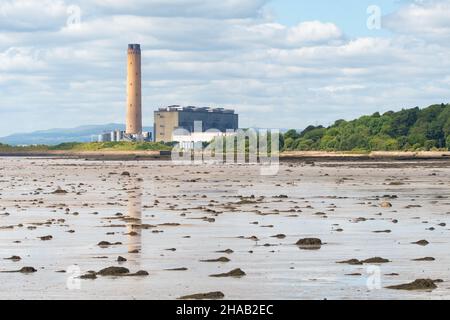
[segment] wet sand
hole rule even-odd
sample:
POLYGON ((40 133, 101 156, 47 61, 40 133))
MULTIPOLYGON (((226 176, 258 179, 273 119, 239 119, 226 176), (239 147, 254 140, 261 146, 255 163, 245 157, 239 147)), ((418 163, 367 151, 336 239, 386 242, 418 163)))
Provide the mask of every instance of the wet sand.
POLYGON ((18 158, 0 158, 0 299, 173 299, 205 293, 214 293, 208 297, 235 299, 450 299, 450 160, 375 161, 284 161, 277 176, 259 176, 259 167, 246 165, 173 166, 170 161, 90 161, 71 159, 18 158), (411 283, 418 279, 431 279, 426 290, 403 290, 386 288, 411 283))

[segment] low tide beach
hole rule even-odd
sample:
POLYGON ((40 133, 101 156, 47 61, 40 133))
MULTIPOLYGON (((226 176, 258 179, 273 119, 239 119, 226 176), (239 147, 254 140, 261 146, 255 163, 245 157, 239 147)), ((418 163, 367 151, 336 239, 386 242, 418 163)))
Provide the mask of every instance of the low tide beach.
POLYGON ((216 293, 210 298, 250 299, 450 299, 450 159, 336 160, 319 159, 308 161, 293 159, 282 161, 277 176, 261 176, 258 165, 175 165, 170 161, 107 161, 37 157, 5 157, 0 160, 0 299, 173 299, 203 293, 216 293))

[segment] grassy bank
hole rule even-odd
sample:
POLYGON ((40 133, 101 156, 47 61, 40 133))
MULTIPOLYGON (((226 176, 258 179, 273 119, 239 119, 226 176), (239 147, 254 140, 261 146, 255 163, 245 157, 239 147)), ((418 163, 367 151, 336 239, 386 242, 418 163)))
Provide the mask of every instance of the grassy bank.
POLYGON ((76 152, 91 151, 164 151, 172 149, 171 145, 152 142, 118 142, 86 143, 77 143, 65 143, 54 146, 39 145, 31 146, 13 146, 0 144, 0 152, 34 152, 57 151, 72 151, 76 152))

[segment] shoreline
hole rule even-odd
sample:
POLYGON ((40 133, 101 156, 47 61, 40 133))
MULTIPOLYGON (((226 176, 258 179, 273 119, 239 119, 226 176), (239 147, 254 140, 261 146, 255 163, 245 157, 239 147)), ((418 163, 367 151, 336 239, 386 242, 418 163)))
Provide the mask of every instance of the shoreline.
MULTIPOLYGON (((450 160, 450 151, 424 151, 414 152, 392 151, 378 151, 367 153, 336 152, 314 151, 287 151, 280 153, 280 161, 286 161, 303 160, 308 161, 317 160, 328 160, 332 161, 341 160, 347 161, 378 160, 394 160, 398 161, 417 160, 450 160)), ((169 160, 171 157, 171 153, 167 151, 75 151, 54 150, 50 151, 24 151, 0 152, 0 157, 45 157, 68 158, 92 160, 169 160)))

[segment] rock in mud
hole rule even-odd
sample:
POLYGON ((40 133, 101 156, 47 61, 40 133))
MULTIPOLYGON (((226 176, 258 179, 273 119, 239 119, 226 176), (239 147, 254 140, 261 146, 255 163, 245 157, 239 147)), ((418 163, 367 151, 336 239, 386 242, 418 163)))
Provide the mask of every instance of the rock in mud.
POLYGON ((362 263, 370 264, 374 264, 389 263, 390 261, 390 260, 379 257, 374 257, 362 261, 362 263))
POLYGON ((373 233, 390 233, 393 231, 389 230, 375 230, 377 231, 373 231, 373 233))
POLYGON ((218 253, 222 253, 231 254, 235 252, 231 249, 225 249, 227 250, 215 251, 218 253))
POLYGON ((213 292, 196 294, 188 295, 177 298, 180 300, 204 300, 202 299, 209 300, 213 300, 222 299, 226 296, 223 293, 218 291, 219 292, 213 292))
POLYGON ((398 285, 391 286, 385 287, 389 289, 402 290, 433 290, 437 288, 437 287, 434 280, 428 279, 419 279, 410 283, 398 285))
POLYGON ((186 271, 189 269, 185 267, 181 267, 179 268, 165 269, 165 271, 186 271))
POLYGON ((109 267, 99 271, 97 274, 103 276, 120 276, 131 273, 130 272, 129 269, 122 267, 109 267))
POLYGON ((320 249, 322 245, 322 241, 320 239, 316 238, 305 238, 297 241, 296 245, 300 247, 302 249, 311 250, 315 250, 320 249))
POLYGON ((38 271, 35 268, 31 267, 24 267, 20 269, 19 272, 22 273, 33 273, 38 271))
POLYGON ((147 276, 150 274, 146 271, 144 270, 140 270, 135 273, 131 274, 125 274, 125 276, 147 276))
POLYGON ((350 260, 338 261, 337 263, 341 264, 358 265, 362 265, 363 263, 363 262, 357 259, 348 259, 350 260))
POLYGON ((106 247, 114 245, 119 245, 123 244, 121 242, 111 243, 107 241, 102 241, 98 243, 98 246, 102 247, 106 247))
POLYGON ((93 273, 88 273, 80 276, 80 279, 88 279, 93 280, 97 278, 97 276, 95 272, 91 272, 93 273))
POLYGON ((423 258, 413 259, 413 261, 435 261, 436 259, 432 257, 425 257, 423 258))
POLYGON ((21 259, 21 257, 19 256, 12 256, 8 258, 4 258, 5 260, 20 261, 21 259))
POLYGON ((426 246, 430 243, 426 240, 420 240, 416 242, 411 243, 414 244, 416 244, 422 246, 426 246))
POLYGON ((68 192, 60 187, 58 187, 54 192, 53 190, 53 194, 67 194, 68 192))
POLYGON ((239 268, 238 268, 226 273, 210 275, 210 277, 242 277, 246 275, 246 273, 239 268))
POLYGON ((199 262, 220 262, 224 263, 232 261, 226 257, 221 257, 217 259, 199 260, 201 261, 199 262))

